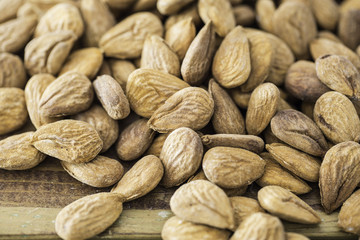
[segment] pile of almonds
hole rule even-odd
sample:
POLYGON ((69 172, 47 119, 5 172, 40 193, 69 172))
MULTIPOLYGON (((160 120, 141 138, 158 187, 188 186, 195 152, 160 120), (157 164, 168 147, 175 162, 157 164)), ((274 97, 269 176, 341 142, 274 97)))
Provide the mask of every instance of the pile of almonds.
POLYGON ((325 212, 329 214, 340 208, 338 224, 344 231, 360 235, 360 190, 356 190, 360 181, 360 0, 310 0, 254 1, 230 0, 0 0, 0 146, 0 168, 8 170, 24 170, 36 166, 49 156, 59 159, 64 169, 77 180, 94 187, 114 186, 110 192, 102 192, 79 199, 60 211, 55 222, 56 233, 63 239, 87 239, 102 232, 121 216, 123 203, 142 197, 159 184, 167 188, 179 186, 170 200, 170 206, 175 216, 167 220, 161 233, 162 239, 262 239, 291 240, 308 238, 299 234, 285 232, 281 220, 304 224, 318 224, 322 221, 315 210, 297 196, 312 191, 307 182, 319 183, 321 203, 325 212), (126 173, 120 161, 105 156, 110 148, 115 149, 121 161, 137 161, 126 173), (250 184, 261 186, 256 199, 241 196, 250 184), (35 131, 18 133, 30 119, 35 131), (121 132, 118 125, 131 121, 121 132))

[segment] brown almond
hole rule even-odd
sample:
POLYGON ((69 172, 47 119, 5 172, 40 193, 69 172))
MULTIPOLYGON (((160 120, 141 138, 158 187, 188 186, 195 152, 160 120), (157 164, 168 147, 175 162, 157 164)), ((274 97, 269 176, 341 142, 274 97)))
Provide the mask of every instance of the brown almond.
POLYGON ((0 3, 0 10, 1 8, 0 17, 0 23, 7 21, 7 20, 15 18, 18 10, 24 3, 24 1, 22 0, 16 0, 12 1, 4 1, 0 3))
POLYGON ((124 92, 126 91, 126 87, 128 79, 131 73, 136 70, 136 68, 134 64, 130 61, 124 60, 111 59, 109 62, 109 67, 111 71, 111 73, 100 73, 97 75, 102 75, 106 74, 108 75, 112 75, 115 80, 120 84, 124 92))
POLYGON ((180 10, 185 6, 192 2, 194 2, 194 0, 158 0, 156 5, 159 12, 163 15, 171 15, 178 12, 180 10))
POLYGON ((275 8, 275 3, 271 0, 260 0, 256 2, 256 6, 255 6, 257 18, 256 18, 260 28, 268 32, 273 32, 273 26, 272 19, 274 15, 276 9, 275 8))
POLYGON ((167 134, 163 133, 165 134, 158 134, 154 139, 152 143, 148 149, 147 150, 145 154, 146 155, 155 155, 156 157, 160 157, 161 152, 165 141, 167 137, 170 134, 166 133, 167 134))
POLYGON ((14 54, 3 52, 5 53, 0 53, 0 87, 11 87, 24 88, 25 85, 27 81, 27 78, 25 69, 24 65, 22 61, 17 55, 12 55, 14 54))
POLYGON ((332 31, 336 28, 338 23, 339 17, 339 8, 337 2, 334 0, 311 0, 313 1, 309 1, 311 6, 312 11, 317 22, 321 27, 327 30, 332 31))
POLYGON ((344 231, 360 235, 360 224, 359 226, 360 220, 359 218, 360 214, 360 190, 358 190, 352 194, 344 203, 339 213, 338 220, 338 224, 344 231))
POLYGON ((305 236, 301 234, 290 232, 286 232, 286 240, 311 240, 305 236))
POLYGON ((233 10, 235 19, 236 25, 239 25, 247 27, 247 26, 251 26, 254 24, 256 16, 254 9, 249 6, 244 4, 245 5, 241 5, 233 6, 233 10))
POLYGON ((360 30, 360 9, 350 9, 352 10, 345 11, 340 14, 340 17, 338 25, 338 34, 340 38, 346 46, 348 46, 350 49, 355 50, 356 48, 360 43, 360 38, 358 33, 360 30))
POLYGON ((264 212, 264 209, 262 208, 257 200, 251 198, 245 197, 235 196, 237 197, 231 197, 229 198, 234 212, 235 224, 234 230, 235 229, 236 230, 241 223, 247 217, 254 213, 259 212, 264 212))

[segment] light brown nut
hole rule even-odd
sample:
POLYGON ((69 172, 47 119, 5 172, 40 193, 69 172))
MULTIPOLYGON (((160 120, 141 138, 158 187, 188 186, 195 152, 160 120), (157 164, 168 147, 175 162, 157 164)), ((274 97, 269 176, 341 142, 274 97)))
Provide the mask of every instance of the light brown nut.
POLYGON ((176 14, 170 16, 166 19, 165 24, 165 29, 167 30, 172 26, 177 23, 187 18, 191 18, 194 23, 196 27, 200 27, 202 24, 203 23, 200 17, 198 12, 197 3, 194 3, 189 6, 182 11, 176 14))
POLYGON ((81 198, 68 205, 59 212, 55 221, 55 231, 62 239, 85 239, 90 238, 102 232, 117 220, 123 209, 121 200, 119 202, 119 198, 116 194, 106 193, 105 192, 91 195, 81 198))
POLYGON ((255 213, 246 218, 240 225, 230 239, 231 240, 253 239, 260 240, 286 240, 285 235, 284 228, 280 220, 276 217, 264 213, 258 212, 260 213, 255 213))
POLYGON ((339 7, 340 13, 343 13, 349 10, 354 9, 360 9, 360 2, 359 2, 356 0, 348 0, 346 1, 341 3, 339 7))
POLYGON ((32 144, 40 151, 50 156, 73 163, 81 163, 88 162, 95 158, 102 148, 103 143, 99 135, 96 131, 94 127, 87 123, 82 121, 72 120, 62 120, 56 122, 47 124, 40 127, 33 135, 32 144))
POLYGON ((265 152, 261 154, 260 153, 260 157, 264 159, 266 163, 264 174, 256 182, 259 186, 263 187, 272 185, 279 186, 292 192, 298 195, 307 193, 311 191, 312 189, 307 183, 296 176, 292 174, 284 168, 279 164, 274 159, 269 153, 265 152))
POLYGON ((151 144, 155 135, 155 132, 147 126, 147 119, 140 119, 135 121, 128 126, 121 132, 116 148, 117 153, 120 159, 126 161, 134 160, 140 157, 148 148, 151 144))
POLYGON ((200 30, 194 39, 191 43, 186 53, 181 66, 181 74, 184 80, 191 85, 199 85, 203 82, 207 75, 216 49, 215 33, 213 25, 211 21, 210 21, 200 30))
POLYGON ((171 187, 178 186, 183 183, 197 171, 200 166, 203 154, 203 146, 200 138, 196 132, 189 128, 182 127, 175 130, 169 134, 164 143, 160 154, 160 158, 164 166, 164 175, 161 184, 166 187, 171 187))
POLYGON ((311 0, 313 1, 309 1, 311 6, 312 11, 317 22, 321 27, 327 30, 334 31, 337 26, 339 18, 339 8, 337 2, 334 0, 311 0))
POLYGON ((169 134, 160 134, 156 136, 153 141, 149 148, 147 150, 145 154, 146 155, 155 155, 156 157, 160 157, 161 152, 163 147, 163 145, 166 139, 169 134))
POLYGON ((0 23, 4 22, 10 19, 15 18, 18 10, 24 3, 24 0, 14 0, 12 1, 0 1, 0 23))
POLYGON ((15 53, 22 49, 27 43, 32 35, 34 31, 35 27, 37 23, 37 19, 31 16, 29 17, 22 17, 11 20, 5 22, 0 24, 0 51, 3 52, 15 53))
POLYGON ((158 0, 156 6, 157 6, 157 10, 163 15, 171 15, 178 12, 180 10, 185 6, 192 2, 194 2, 194 0, 158 0))
POLYGON ((250 97, 248 108, 246 114, 246 129, 248 133, 254 135, 258 135, 266 128, 277 111, 280 98, 280 93, 277 87, 272 83, 264 83, 255 88, 250 97))
POLYGON ((135 12, 145 11, 152 10, 156 8, 157 0, 137 0, 132 6, 132 10, 135 12))
POLYGON ((111 70, 111 74, 109 73, 101 73, 97 75, 103 75, 105 74, 112 75, 115 80, 120 84, 124 92, 126 91, 126 87, 128 79, 131 73, 136 70, 136 69, 135 65, 131 62, 126 60, 120 60, 112 59, 107 63, 109 63, 109 67, 111 70))
POLYGON ((352 63, 345 57, 337 55, 325 55, 316 59, 316 72, 319 79, 324 84, 331 89, 341 93, 356 100, 360 100, 360 73, 352 63))
POLYGON ((0 53, 0 87, 11 87, 24 88, 25 85, 27 80, 25 68, 23 63, 21 59, 16 55, 4 52, 5 53, 0 53))
POLYGON ((26 123, 28 115, 26 107, 24 92, 22 89, 16 88, 0 88, 0 135, 6 134, 18 129, 22 127, 26 123))
POLYGON ((236 104, 238 106, 243 109, 247 109, 251 94, 251 92, 247 93, 243 93, 240 89, 241 88, 233 88, 235 89, 230 89, 229 91, 232 98, 236 104))
POLYGON ((82 0, 80 4, 80 8, 84 22, 85 26, 84 35, 84 39, 83 41, 86 47, 98 47, 98 44, 103 34, 112 27, 116 24, 115 18, 104 1, 98 0, 82 0))
POLYGON ((275 52, 273 47, 272 42, 268 35, 264 32, 252 29, 246 29, 246 35, 249 41, 250 47, 251 71, 249 77, 245 83, 240 86, 240 90, 243 92, 250 92, 267 79, 270 73, 271 66, 273 61, 275 52))
POLYGON ((281 140, 295 148, 296 148, 314 156, 323 156, 328 149, 328 145, 323 134, 320 129, 315 123, 315 122, 301 112, 296 110, 291 109, 287 109, 278 112, 271 120, 271 129, 274 135, 281 140))
POLYGON ((208 86, 210 93, 214 101, 214 112, 212 118, 212 124, 214 129, 216 133, 233 134, 245 134, 245 124, 244 119, 240 111, 227 92, 222 88, 219 85, 214 79, 210 79, 208 86))
POLYGON ((71 71, 75 71, 79 73, 81 73, 85 75, 90 79, 94 79, 102 64, 103 60, 103 56, 101 51, 97 48, 82 48, 84 49, 77 50, 70 54, 69 56, 64 63, 59 73, 59 75, 61 75, 67 72, 71 71))
POLYGON ((123 91, 121 87, 115 79, 108 75, 103 75, 97 77, 93 84, 94 89, 97 97, 108 114, 112 119, 118 120, 126 118, 130 113, 130 107, 129 102, 123 91))
POLYGON ((271 126, 269 125, 264 131, 263 133, 264 139, 265 144, 278 143, 285 143, 279 139, 275 136, 271 130, 271 126))
POLYGON ((168 29, 166 30, 165 39, 166 41, 177 54, 181 62, 183 60, 188 49, 191 43, 194 39, 196 35, 196 29, 191 17, 188 17, 176 23, 168 29))
POLYGON ((230 232, 225 230, 219 229, 204 225, 200 224, 196 224, 188 221, 183 220, 177 216, 173 216, 166 221, 163 227, 161 232, 161 236, 163 240, 178 240, 182 239, 182 240, 205 239, 209 239, 226 240, 229 238, 230 232))
POLYGON ((303 101, 307 101, 312 102, 316 101, 321 95, 330 90, 329 88, 318 79, 316 72, 316 66, 314 62, 300 60, 291 65, 287 72, 285 80, 285 88, 290 94, 299 99, 303 101))
POLYGON ((235 26, 235 17, 229 0, 199 0, 198 5, 199 14, 204 23, 212 22, 214 24, 214 28, 217 34, 221 37, 225 37, 235 26))
POLYGON ((131 107, 138 115, 149 118, 153 115, 156 110, 163 105, 168 98, 178 91, 189 86, 187 83, 178 78, 174 76, 157 70, 147 69, 137 69, 129 76, 128 81, 126 88, 126 95, 128 98, 131 107))
POLYGON ((164 39, 156 35, 146 36, 141 56, 141 68, 159 70, 173 75, 179 77, 180 75, 180 63, 179 59, 177 55, 170 46, 166 43, 164 39))
POLYGON ((256 18, 260 28, 268 32, 273 32, 273 26, 272 19, 274 15, 275 11, 275 3, 271 0, 261 0, 257 1, 255 6, 256 12, 256 18))
POLYGON ((360 235, 360 224, 359 226, 360 220, 359 218, 360 214, 360 190, 358 190, 352 194, 344 203, 339 213, 338 220, 338 224, 344 231, 360 235))
POLYGON ((119 135, 119 129, 118 122, 110 117, 103 108, 99 105, 95 104, 90 108, 86 111, 77 114, 73 116, 73 119, 83 121, 88 123, 94 127, 98 133, 103 142, 103 147, 101 152, 105 152, 114 144, 117 139, 119 135))
POLYGON ((42 125, 60 120, 60 118, 48 117, 41 114, 39 107, 40 101, 44 91, 56 78, 49 74, 37 74, 30 78, 25 87, 25 96, 26 104, 30 119, 35 128, 38 128, 42 125))
POLYGON ((300 2, 296 1, 287 1, 289 2, 282 3, 279 8, 275 12, 273 18, 273 27, 274 33, 286 42, 292 50, 298 59, 304 59, 308 58, 309 54, 308 48, 311 41, 316 37, 317 31, 316 23, 313 15, 310 8, 304 4, 300 2))
POLYGON ((236 5, 238 6, 234 6, 233 9, 236 25, 246 26, 250 26, 254 24, 256 15, 255 12, 250 6, 246 5, 236 5))
POLYGON ((202 88, 194 87, 188 87, 178 91, 167 99, 164 104, 157 109, 151 117, 148 122, 150 128, 161 133, 165 133, 180 127, 188 127, 194 130, 198 130, 206 126, 209 122, 212 116, 214 109, 214 102, 209 93, 202 88))
POLYGON ((58 32, 48 33, 41 36, 32 40, 27 44, 25 48, 25 52, 24 56, 25 66, 27 70, 30 75, 34 75, 38 73, 49 73, 55 75, 59 72, 73 45, 76 36, 70 31, 62 31, 58 32))
POLYGON ((195 223, 203 224, 223 229, 232 229, 234 226, 234 216, 230 201, 224 192, 224 191, 211 182, 204 180, 196 180, 183 185, 176 190, 170 201, 170 206, 175 215, 181 219, 195 223))
POLYGON ((358 33, 360 30, 360 9, 354 9, 343 12, 340 16, 338 27, 338 34, 340 38, 346 46, 348 46, 350 49, 355 50, 356 48, 360 43, 360 38, 358 33))
POLYGON ((279 164, 301 178, 311 182, 317 182, 319 179, 320 161, 317 159, 307 154, 292 148, 284 144, 278 143, 273 143, 271 144, 266 144, 265 147, 266 149, 279 164))
POLYGON ((226 88, 232 88, 237 87, 245 83, 248 78, 250 74, 251 69, 250 50, 249 42, 244 30, 241 26, 237 26, 228 33, 222 42, 215 55, 213 60, 212 71, 213 75, 219 84, 226 88))
POLYGON ((23 17, 27 17, 31 16, 39 20, 41 17, 46 12, 37 5, 33 2, 27 1, 25 3, 21 5, 17 12, 17 17, 19 18, 23 17))
POLYGON ((311 40, 310 47, 310 51, 313 59, 316 59, 324 55, 330 54, 343 56, 348 58, 359 71, 360 69, 360 56, 344 45, 342 43, 323 38, 319 38, 312 41, 311 40))
POLYGON ((334 143, 338 143, 346 141, 360 141, 360 121, 355 108, 351 101, 347 97, 342 94, 337 92, 332 91, 324 94, 317 100, 314 109, 314 120, 319 127, 327 138, 334 143))
POLYGON ((122 59, 129 58, 135 58, 140 56, 146 36, 154 34, 161 36, 163 32, 163 28, 160 19, 155 15, 149 12, 139 12, 131 15, 123 20, 113 27, 108 30, 101 38, 99 44, 100 48, 104 51, 105 55, 109 57, 113 57, 122 59))
POLYGON ((135 0, 103 0, 111 9, 116 10, 124 10, 128 8, 137 1, 135 0))
POLYGON ((352 193, 360 181, 360 146, 357 142, 347 141, 336 145, 329 149, 325 156, 321 165, 320 172, 319 186, 321 198, 321 203, 325 210, 325 212, 329 214, 339 207, 352 193))
POLYGON ((258 199, 261 206, 266 210, 272 214, 282 219, 292 222, 300 223, 305 224, 317 224, 321 222, 321 220, 317 213, 306 203, 294 194, 287 190, 279 186, 266 186, 259 190, 258 195, 258 199))
POLYGON ((104 156, 98 155, 96 158, 89 162, 85 163, 72 163, 64 161, 61 161, 61 164, 66 171, 73 177, 79 181, 88 185, 99 188, 108 187, 116 183, 120 180, 124 173, 124 169, 120 162, 114 159, 109 158, 104 156))
POLYGON ((286 232, 286 240, 310 240, 310 239, 303 235, 296 233, 290 232, 286 232))
POLYGON ((201 137, 204 146, 211 148, 221 146, 227 147, 242 148, 256 153, 260 153, 263 151, 264 147, 264 141, 259 137, 251 135, 229 134, 216 134, 212 135, 205 135, 201 137))
POLYGON ((29 169, 37 165, 44 160, 46 156, 31 145, 32 136, 34 132, 26 132, 19 134, 10 136, 0 141, 0 168, 8 170, 22 170, 29 169))
POLYGON ((62 3, 56 5, 48 10, 40 19, 34 34, 36 38, 48 33, 52 32, 61 31, 72 31, 78 39, 83 33, 84 29, 84 24, 80 12, 78 8, 72 4, 66 3, 62 3))
POLYGON ((163 176, 164 170, 163 166, 160 159, 153 155, 149 155, 142 158, 133 165, 133 167, 128 170, 118 183, 113 188, 110 192, 115 193, 121 198, 121 201, 125 202, 133 200, 141 197, 145 195, 156 187, 160 181, 163 176))
POLYGON ((67 72, 50 83, 43 93, 40 100, 39 105, 39 109, 41 114, 45 116, 52 117, 57 117, 76 114, 89 108, 93 100, 94 93, 92 85, 89 79, 84 75, 77 72, 67 72))
POLYGON ((235 223, 234 230, 236 230, 241 223, 247 217, 254 213, 259 212, 264 212, 264 209, 262 208, 257 200, 251 198, 245 197, 235 196, 237 197, 231 197, 229 198, 234 212, 235 223))
POLYGON ((226 188, 237 188, 246 185, 250 185, 252 182, 261 177, 264 172, 265 165, 265 161, 258 155, 249 151, 242 149, 238 148, 226 147, 214 147, 207 151, 204 156, 203 160, 202 167, 207 178, 212 182, 219 186, 226 188))

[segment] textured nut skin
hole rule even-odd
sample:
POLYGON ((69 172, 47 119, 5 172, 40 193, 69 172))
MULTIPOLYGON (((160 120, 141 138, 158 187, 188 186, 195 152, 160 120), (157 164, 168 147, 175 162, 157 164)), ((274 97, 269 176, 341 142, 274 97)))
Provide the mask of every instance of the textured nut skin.
POLYGON ((128 97, 131 108, 139 115, 148 118, 150 118, 157 109, 164 104, 167 99, 176 92, 183 88, 190 87, 187 83, 176 77, 166 73, 157 70, 147 69, 139 69, 131 73, 128 79, 126 87, 126 96, 128 97))
POLYGON ((44 160, 46 156, 33 147, 31 144, 32 137, 34 132, 26 132, 24 133, 10 136, 0 141, 0 168, 8 170, 23 170, 28 169, 34 167, 44 160))
POLYGON ((314 1, 310 1, 311 8, 315 18, 318 24, 323 28, 331 31, 335 29, 338 23, 339 17, 339 8, 337 2, 333 0, 312 0, 314 1))
POLYGON ((358 9, 354 9, 356 8, 350 10, 342 12, 340 16, 338 27, 338 34, 340 38, 346 46, 348 46, 350 49, 355 50, 358 45, 360 44, 360 36, 359 38, 358 33, 360 30, 360 8, 358 9))
POLYGON ((18 129, 26 123, 28 115, 26 107, 24 92, 21 88, 0 88, 0 135, 8 133, 18 129))
POLYGON ((160 159, 153 155, 149 155, 144 157, 135 163, 131 169, 127 172, 125 174, 117 184, 113 188, 111 191, 112 193, 116 193, 123 202, 134 200, 141 197, 145 195, 156 187, 160 181, 163 176, 164 172, 164 168, 160 159))
POLYGON ((329 149, 325 156, 321 165, 320 172, 319 186, 321 198, 321 203, 324 208, 326 213, 331 213, 341 205, 352 193, 360 181, 360 146, 358 143, 351 141, 346 141, 338 144, 329 149))
POLYGON ((255 6, 256 12, 256 18, 260 28, 268 32, 273 32, 273 26, 272 19, 275 12, 275 3, 271 0, 260 0, 258 1, 257 1, 255 6))
POLYGON ((109 57, 113 57, 122 59, 129 58, 133 58, 140 57, 143 46, 146 36, 154 34, 155 35, 162 35, 163 29, 160 19, 155 15, 149 12, 139 12, 131 15, 120 22, 108 30, 101 38, 99 44, 100 48, 104 51, 105 55, 109 57))
POLYGON ((204 180, 196 180, 183 185, 175 191, 174 195, 170 198, 170 206, 175 215, 182 219, 190 222, 203 224, 224 229, 232 229, 234 226, 234 217, 233 212, 229 198, 226 195, 223 190, 222 190, 211 182, 204 180))
POLYGON ((278 186, 266 186, 259 190, 258 195, 258 199, 261 206, 266 210, 272 214, 282 219, 293 222, 305 224, 317 224, 321 222, 321 220, 317 213, 306 203, 290 191, 278 186))
POLYGON ((76 72, 68 72, 51 82, 45 90, 42 95, 39 104, 39 109, 41 114, 48 117, 59 117, 68 115, 72 115, 83 111, 89 108, 93 100, 94 94, 92 85, 89 79, 84 75, 80 73, 76 72))
POLYGON ((261 177, 264 172, 265 165, 265 161, 256 154, 246 150, 237 148, 225 147, 214 147, 207 151, 204 156, 202 166, 205 174, 208 179, 214 183, 222 187, 227 188, 237 188, 246 185, 250 185, 252 182, 261 177))
POLYGON ((167 99, 164 104, 157 109, 151 117, 148 122, 149 127, 161 133, 165 133, 180 127, 188 127, 194 130, 198 130, 206 126, 209 122, 212 116, 214 109, 214 101, 208 92, 198 87, 187 87, 177 92, 167 99))
POLYGON ((259 212, 264 212, 264 210, 260 205, 258 201, 254 199, 246 197, 237 196, 235 197, 231 197, 229 198, 232 206, 233 207, 235 222, 234 230, 236 230, 241 223, 247 217, 254 213, 259 212))
POLYGON ((196 132, 189 128, 182 127, 175 130, 169 134, 164 143, 160 154, 160 158, 164 166, 164 177, 160 183, 166 187, 171 187, 180 185, 184 182, 197 171, 200 166, 203 154, 203 146, 201 140, 199 136, 196 132))
POLYGON ((165 22, 165 28, 167 31, 170 27, 184 19, 191 17, 193 21, 196 27, 200 27, 202 25, 202 21, 199 15, 197 5, 198 4, 194 3, 189 6, 182 11, 174 15, 169 16, 165 22))
POLYGON ((159 12, 164 15, 170 15, 175 13, 182 9, 185 6, 192 2, 194 2, 194 0, 158 0, 156 5, 159 12))
POLYGON ((73 177, 81 182, 91 186, 101 188, 110 186, 116 183, 120 180, 124 173, 124 169, 120 162, 114 159, 99 155, 90 162, 77 164, 64 161, 61 161, 61 164, 66 171, 73 177))
POLYGON ((271 123, 271 130, 275 136, 284 142, 298 149, 310 154, 314 156, 323 156, 326 152, 328 148, 328 145, 323 134, 318 126, 311 119, 301 112, 296 110, 289 109, 280 111, 272 118, 271 123))
POLYGON ((124 60, 111 59, 111 60, 107 62, 109 63, 109 67, 111 70, 111 74, 109 73, 102 73, 104 74, 99 73, 98 75, 108 74, 113 76, 115 80, 119 83, 124 91, 125 93, 128 79, 131 73, 136 70, 136 68, 134 64, 130 61, 124 60))
POLYGON ((94 127, 98 133, 103 142, 103 147, 101 152, 105 152, 114 144, 117 139, 119 135, 119 126, 117 121, 111 118, 101 106, 94 104, 91 108, 84 112, 82 112, 73 116, 73 119, 83 121, 88 123, 94 127))
POLYGON ((56 122, 47 124, 40 127, 33 135, 32 144, 40 151, 50 156, 73 163, 79 163, 88 162, 95 158, 102 148, 103 143, 99 135, 96 131, 94 127, 87 123, 82 121, 72 120, 62 120, 56 122))
POLYGON ((358 190, 352 194, 343 204, 339 213, 338 220, 338 224, 344 231, 354 233, 358 235, 360 235, 360 224, 359 226, 360 220, 359 218, 360 214, 360 190, 358 190))
POLYGON ((98 193, 96 194, 90 195, 77 200, 63 208, 58 214, 55 221, 55 231, 62 239, 85 239, 90 238, 102 232, 112 224, 119 216, 123 210, 122 203, 116 194, 106 193, 98 193))
POLYGON ((16 55, 4 52, 5 53, 0 53, 0 87, 11 87, 24 88, 25 85, 27 81, 26 73, 24 65, 21 59, 16 55))
POLYGON ((148 148, 151 144, 155 135, 155 132, 147 126, 147 119, 140 119, 135 121, 128 126, 121 132, 116 146, 116 150, 118 155, 121 160, 127 161, 134 160, 140 157, 148 148))
POLYGON ((16 0, 12 1, 2 1, 0 4, 0 23, 4 22, 8 20, 16 17, 16 14, 18 10, 24 2, 22 1, 24 0, 16 0))
POLYGON ((160 156, 162 149, 164 143, 166 139, 169 134, 168 133, 166 134, 158 134, 154 139, 152 143, 146 152, 145 155, 154 155, 158 157, 160 157, 160 156))

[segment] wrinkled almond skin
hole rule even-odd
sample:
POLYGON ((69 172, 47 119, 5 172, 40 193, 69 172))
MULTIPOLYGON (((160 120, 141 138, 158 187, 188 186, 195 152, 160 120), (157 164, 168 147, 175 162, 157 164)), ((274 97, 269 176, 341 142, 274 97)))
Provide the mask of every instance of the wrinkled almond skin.
POLYGON ((21 88, 0 88, 0 135, 2 135, 11 132, 20 128, 25 124, 27 120, 28 114, 26 107, 24 92, 21 88))
POLYGON ((307 154, 292 148, 291 147, 281 143, 274 143, 270 144, 266 144, 265 147, 266 149, 278 163, 299 177, 305 180, 312 182, 317 182, 319 179, 320 161, 317 159, 307 154))
POLYGON ((360 146, 358 143, 351 141, 346 141, 338 144, 329 149, 325 156, 321 165, 320 172, 319 186, 321 197, 321 203, 325 210, 325 212, 329 214, 339 207, 352 193, 360 181, 360 146))
POLYGON ((250 50, 249 42, 244 30, 241 26, 237 26, 232 30, 226 36, 222 42, 215 55, 212 66, 212 71, 213 75, 217 81, 220 85, 226 88, 232 88, 237 87, 245 83, 248 78, 250 74, 251 69, 250 50))
POLYGON ((262 152, 264 148, 264 142, 262 138, 255 136, 251 135, 229 134, 215 134, 213 135, 205 135, 201 137, 203 145, 208 148, 211 148, 221 146, 226 147, 243 148, 243 149, 251 151, 258 154, 262 152))
POLYGON ((72 47, 76 37, 72 31, 63 31, 59 32, 53 32, 42 35, 40 37, 32 39, 25 47, 25 52, 24 56, 25 66, 29 74, 32 75, 39 73, 49 73, 55 75, 59 72, 72 47))
POLYGON ((117 139, 119 135, 119 129, 118 122, 110 117, 103 108, 99 105, 95 104, 90 108, 86 111, 80 113, 73 116, 73 119, 83 121, 88 123, 94 127, 98 133, 103 142, 103 147, 101 152, 105 152, 114 144, 117 139))
POLYGON ((90 238, 102 232, 117 220, 123 209, 121 200, 119 202, 119 197, 115 194, 103 192, 91 195, 81 198, 68 205, 59 212, 55 221, 55 229, 57 234, 64 239, 85 239, 90 238))
POLYGON ((167 99, 176 92, 183 88, 190 87, 187 83, 176 77, 166 73, 157 70, 147 69, 137 69, 129 76, 128 81, 126 88, 126 96, 128 97, 131 108, 134 111, 139 115, 148 118, 150 118, 157 109, 164 104, 167 99))
POLYGON ((140 57, 145 39, 149 35, 157 35, 161 36, 163 32, 163 28, 160 19, 155 15, 149 12, 139 12, 131 15, 120 22, 116 25, 109 29, 101 38, 99 44, 100 48, 104 51, 105 55, 109 57, 113 57, 123 59, 140 57))
POLYGON ((136 70, 136 68, 134 64, 130 61, 124 60, 111 59, 108 63, 109 63, 109 67, 111 71, 111 75, 110 73, 97 74, 100 75, 107 74, 113 76, 115 80, 119 83, 124 91, 125 93, 128 79, 131 73, 136 70))
POLYGON ((287 190, 279 186, 266 186, 259 190, 258 195, 258 199, 261 206, 266 210, 272 214, 282 219, 292 222, 300 223, 305 224, 317 224, 321 222, 321 220, 317 213, 306 203, 294 194, 287 190))
POLYGON ((186 53, 181 66, 181 74, 185 82, 189 83, 191 85, 200 85, 204 80, 208 74, 216 48, 215 33, 213 25, 211 21, 210 21, 200 30, 194 39, 191 43, 186 53))
POLYGON ((189 128, 182 127, 175 130, 169 134, 165 141, 160 154, 160 158, 164 166, 164 176, 161 182, 162 185, 168 188, 169 187, 178 186, 184 182, 197 171, 200 166, 203 154, 203 146, 200 138, 196 132, 189 128))
POLYGON ((164 168, 159 158, 153 155, 149 155, 142 158, 134 164, 132 168, 129 169, 121 179, 113 188, 110 192, 115 193, 121 198, 121 201, 125 202, 137 199, 145 195, 156 187, 160 181, 163 176, 164 172, 164 168))
POLYGON ((278 112, 271 120, 271 129, 274 135, 281 140, 286 143, 296 148, 314 156, 323 156, 326 152, 328 148, 328 145, 323 134, 319 128, 314 121, 301 112, 296 110, 291 109, 287 109, 278 112))
POLYGON ((360 8, 355 10, 355 8, 350 10, 342 12, 340 16, 338 27, 338 34, 340 38, 346 46, 348 46, 350 49, 355 50, 356 48, 360 43, 360 38, 358 33, 360 30, 360 8))
POLYGON ((72 120, 62 120, 56 122, 47 124, 40 127, 33 135, 32 144, 40 151, 50 156, 73 163, 81 163, 88 162, 95 158, 102 148, 103 143, 99 135, 96 131, 94 127, 87 123, 82 121, 72 120))
POLYGON ((246 129, 249 134, 254 135, 258 135, 269 125, 270 121, 277 111, 280 98, 280 93, 277 87, 272 83, 265 83, 258 86, 251 94, 246 115, 246 129))
POLYGON ((130 107, 129 102, 122 89, 120 85, 115 79, 108 75, 103 75, 97 77, 93 84, 94 89, 97 97, 108 114, 112 119, 118 120, 126 118, 130 113, 130 107))
POLYGON ((89 79, 84 75, 77 72, 68 72, 51 82, 45 90, 42 95, 39 104, 39 109, 41 114, 48 117, 59 117, 68 115, 72 115, 83 111, 89 108, 93 100, 94 96, 93 88, 91 83, 89 79))
POLYGON ((166 139, 169 134, 168 133, 166 134, 158 134, 154 139, 152 143, 148 149, 147 150, 145 154, 146 155, 155 155, 156 157, 160 157, 161 152, 163 147, 163 145, 166 139))
POLYGON ((255 181, 259 186, 264 187, 274 185, 279 186, 292 192, 298 195, 307 193, 311 191, 312 189, 307 183, 295 175, 292 174, 280 165, 276 161, 269 153, 265 152, 261 154, 260 153, 260 157, 265 160, 266 164, 264 173, 261 178, 255 181))
POLYGON ((360 120, 357 114, 354 106, 348 98, 342 94, 337 92, 332 91, 324 94, 317 100, 314 109, 314 120, 326 137, 334 143, 338 143, 346 141, 360 141, 360 120))
POLYGON ((285 235, 284 228, 280 220, 276 217, 264 213, 258 212, 260 213, 255 213, 246 218, 240 225, 236 230, 230 239, 231 240, 253 239, 260 240, 286 240, 285 235))
POLYGON ((180 127, 188 127, 194 130, 198 130, 206 126, 209 122, 212 116, 214 109, 214 101, 208 92, 203 89, 196 87, 187 87, 177 92, 167 99, 164 104, 157 109, 151 117, 148 122, 150 128, 161 133, 165 133, 180 127))
POLYGON ((61 161, 61 164, 66 171, 73 177, 79 181, 88 185, 99 188, 108 187, 116 183, 120 180, 124 173, 124 169, 120 162, 114 159, 103 156, 98 155, 96 158, 89 162, 77 164, 64 161, 61 161))
POLYGON ((0 53, 0 87, 11 87, 24 88, 25 85, 27 80, 25 68, 23 63, 21 59, 16 55, 4 52, 5 53, 0 53))
POLYGON ((265 165, 265 161, 256 154, 246 150, 237 148, 225 147, 214 147, 207 151, 204 156, 203 160, 202 167, 207 178, 211 181, 219 186, 226 188, 237 188, 246 185, 250 185, 252 182, 261 177, 264 172, 265 165))
POLYGON ((310 3, 312 11, 317 22, 321 27, 327 30, 334 31, 338 23, 339 17, 339 8, 337 2, 333 0, 311 0, 310 3))
POLYGON ((360 220, 359 218, 360 214, 360 190, 358 190, 352 194, 343 204, 339 213, 338 220, 338 224, 344 231, 360 235, 360 224, 359 226, 360 220))
POLYGON ((0 141, 0 168, 8 170, 22 170, 29 169, 37 165, 44 160, 46 156, 31 145, 32 136, 34 132, 26 132, 24 133, 10 136, 0 141))
POLYGON ((231 204, 229 199, 224 192, 224 191, 211 182, 204 180, 195 180, 183 185, 176 190, 170 201, 170 208, 175 214, 175 215, 184 220, 196 223, 202 224, 223 229, 232 229, 234 226, 234 216, 231 204))
POLYGON ((236 230, 241 223, 247 217, 254 213, 259 212, 264 212, 264 210, 260 205, 258 201, 254 199, 246 197, 237 196, 235 197, 231 197, 229 198, 234 212, 235 223, 234 230, 236 230))
POLYGON ((245 134, 245 124, 244 119, 240 111, 234 102, 226 91, 218 85, 214 79, 210 79, 208 87, 209 88, 209 92, 212 97, 214 101, 214 112, 211 121, 213 126, 216 133, 221 134, 245 134))
POLYGON ((155 135, 155 132, 147 126, 147 119, 140 119, 135 121, 128 126, 121 132, 116 146, 116 150, 118 155, 121 160, 127 161, 134 160, 140 157, 148 148, 151 144, 155 135))
POLYGON ((191 18, 194 23, 196 27, 200 27, 202 24, 203 23, 200 17, 198 12, 197 3, 194 3, 189 6, 182 11, 176 14, 170 16, 166 19, 165 24, 165 29, 167 30, 172 26, 177 23, 187 18, 191 18))

